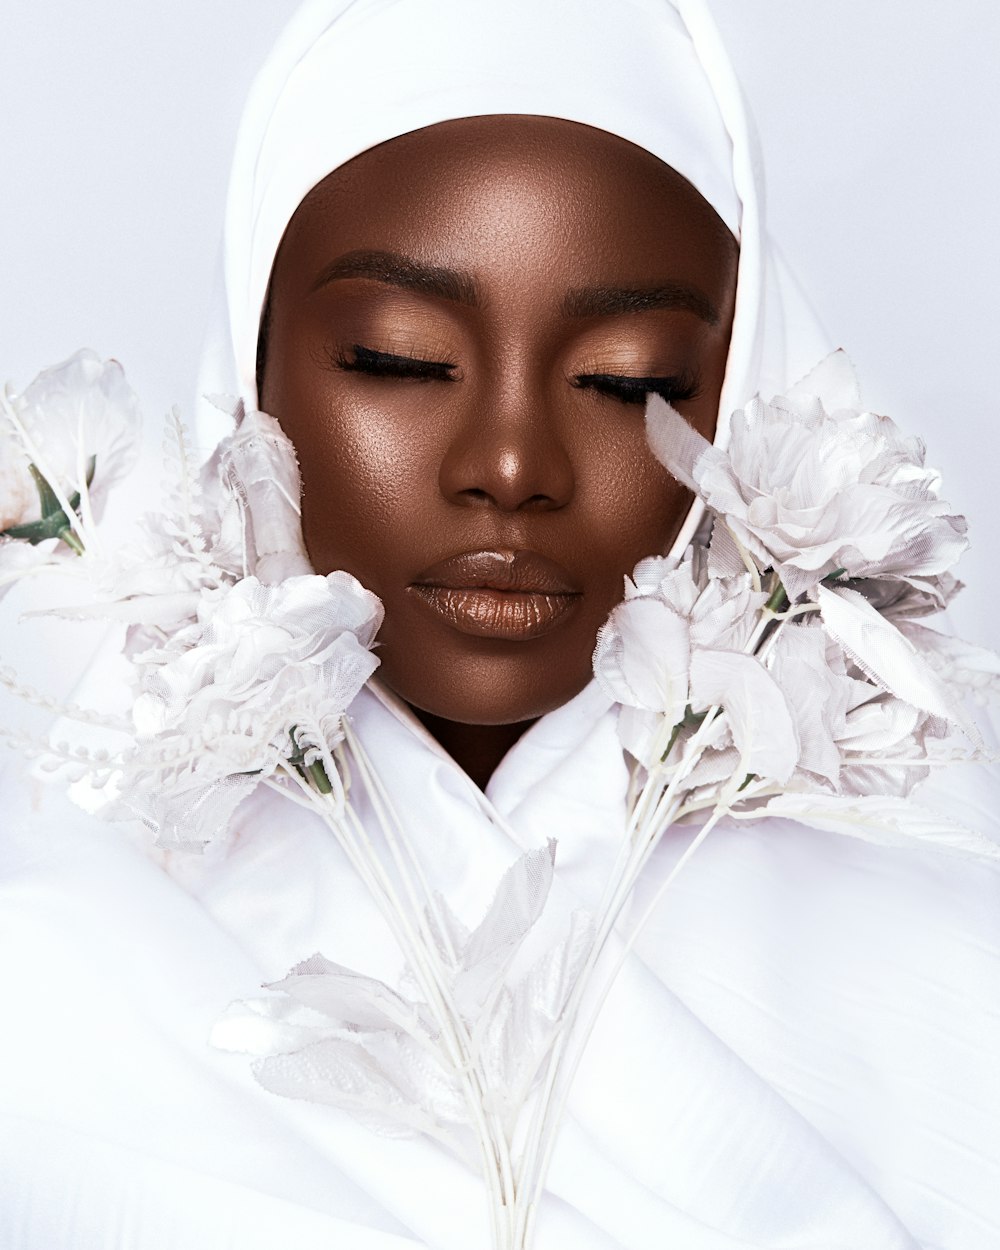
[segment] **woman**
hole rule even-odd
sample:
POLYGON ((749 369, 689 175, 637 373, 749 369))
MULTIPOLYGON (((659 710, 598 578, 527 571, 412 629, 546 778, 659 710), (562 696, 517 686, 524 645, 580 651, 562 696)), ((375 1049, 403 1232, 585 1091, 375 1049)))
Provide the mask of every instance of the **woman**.
MULTIPOLYGON (((771 321, 760 362, 761 300, 772 318, 782 279, 764 276, 746 140, 718 52, 692 9, 698 50, 672 10, 651 0, 629 6, 628 23, 593 6, 485 6, 476 15, 406 0, 396 5, 306 6, 252 96, 233 179, 229 226, 229 309, 239 390, 279 416, 303 463, 305 537, 314 566, 354 571, 387 605, 381 686, 356 702, 355 727, 403 810, 438 887, 460 913, 475 918, 516 850, 559 838, 559 909, 598 894, 621 823, 628 779, 609 702, 587 679, 594 636, 636 559, 684 537, 685 502, 646 447, 639 399, 658 389, 707 434, 749 388, 785 385, 812 361, 783 359, 787 334, 771 321)), ((608 1003, 579 1079, 538 1223, 538 1246, 986 1246, 993 1235, 991 1124, 969 1105, 998 1106, 988 1040, 996 985, 995 873, 851 846, 777 823, 748 835, 720 826, 669 897, 608 1003), (976 1017, 942 1040, 951 995, 976 1017)), ((317 949, 346 965, 391 977, 399 959, 326 832, 271 796, 241 809, 233 844, 203 864, 174 862, 190 893, 114 839, 58 819, 43 851, 23 849, 10 908, 35 963, 61 970, 57 1019, 75 1021, 72 1044, 43 1007, 7 1041, 26 1086, 11 1097, 5 1234, 12 1245, 486 1245, 481 1191, 475 1177, 424 1140, 389 1142, 321 1106, 275 1099, 252 1085, 241 1060, 208 1052, 203 1040, 220 1007, 317 949), (47 1167, 65 1196, 44 1193, 47 1167)), ((682 848, 667 844, 649 874, 654 884, 682 848)))

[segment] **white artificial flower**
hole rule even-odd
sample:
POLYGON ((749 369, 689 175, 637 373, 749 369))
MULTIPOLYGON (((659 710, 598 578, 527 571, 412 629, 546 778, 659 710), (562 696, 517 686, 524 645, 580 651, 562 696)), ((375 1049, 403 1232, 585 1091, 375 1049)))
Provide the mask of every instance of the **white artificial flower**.
POLYGON ((626 580, 626 595, 599 633, 593 661, 596 680, 622 707, 618 728, 624 745, 648 769, 660 759, 676 726, 682 724, 689 707, 697 714, 718 703, 725 705, 728 728, 748 769, 786 777, 794 765, 794 737, 780 693, 761 663, 747 651, 767 594, 754 589, 748 573, 718 579, 709 575, 704 551, 696 551, 675 567, 667 560, 654 556, 637 564, 631 583, 626 580))
POLYGON ((819 398, 796 391, 767 403, 758 397, 732 416, 729 450, 723 451, 710 444, 659 396, 651 396, 647 410, 647 433, 654 453, 672 474, 700 496, 723 519, 735 538, 762 568, 776 567, 789 597, 794 600, 828 576, 843 569, 847 577, 899 580, 925 589, 950 568, 967 546, 965 521, 939 499, 939 475, 924 465, 925 448, 919 439, 905 437, 890 418, 848 407, 828 412, 819 398))
POLYGON ((160 829, 161 838, 202 840, 213 833, 199 821, 199 805, 238 777, 250 777, 249 786, 272 773, 282 761, 296 756, 306 765, 330 752, 342 735, 342 715, 378 664, 370 649, 382 619, 381 603, 345 572, 301 576, 267 587, 254 577, 201 594, 195 623, 177 632, 162 646, 140 657, 144 685, 133 708, 139 746, 122 785, 124 803, 160 829), (191 821, 192 829, 163 829, 165 805, 191 821))
POLYGON ((882 794, 903 797, 928 775, 929 766, 922 763, 931 754, 931 741, 949 736, 948 722, 908 703, 870 682, 853 666, 836 640, 828 635, 819 622, 789 624, 778 637, 769 657, 768 666, 786 698, 798 737, 800 757, 791 789, 816 788, 846 795, 882 794))
POLYGON ((15 441, 12 429, 5 421, 0 427, 0 531, 39 519, 39 494, 29 470, 30 461, 20 445, 15 441))
POLYGON ((827 635, 818 623, 795 623, 784 627, 777 639, 768 660, 769 670, 784 694, 795 728, 799 751, 798 772, 810 774, 814 785, 817 778, 836 788, 840 772, 842 759, 838 741, 846 726, 848 710, 857 696, 857 687, 864 687, 866 694, 880 693, 872 687, 851 677, 842 651, 827 635))
MULTIPOLYGON (((54 549, 57 545, 55 540, 47 540, 42 543, 33 545, 27 542, 0 536, 0 600, 11 589, 14 584, 40 568, 56 566, 57 558, 54 549)), ((68 555, 72 555, 68 549, 64 548, 68 555)))
POLYGON ((138 453, 139 418, 138 403, 117 360, 102 361, 94 351, 81 350, 65 361, 42 371, 20 395, 7 392, 0 428, 0 529, 40 520, 38 492, 27 470, 30 462, 68 497, 87 491, 93 516, 98 517, 110 485, 131 470, 138 453), (87 478, 93 461, 93 476, 88 491, 87 478))

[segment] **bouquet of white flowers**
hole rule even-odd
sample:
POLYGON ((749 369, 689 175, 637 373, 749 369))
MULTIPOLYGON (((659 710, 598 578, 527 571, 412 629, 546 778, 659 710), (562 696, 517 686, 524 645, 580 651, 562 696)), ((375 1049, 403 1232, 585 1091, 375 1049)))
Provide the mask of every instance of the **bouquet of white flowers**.
MULTIPOLYGON (((567 1095, 598 1009, 642 924, 621 936, 615 927, 656 844, 679 822, 697 829, 664 889, 720 820, 778 816, 854 836, 999 858, 1000 850, 981 836, 915 804, 909 792, 933 767, 984 756, 965 698, 1000 691, 1000 659, 923 623, 960 589, 950 570, 966 545, 965 524, 941 499, 922 447, 885 417, 861 411, 851 367, 838 352, 783 398, 755 399, 732 419, 728 452, 710 445, 656 395, 646 409, 649 443, 666 468, 705 502, 710 526, 679 561, 653 555, 638 565, 596 643, 594 676, 620 706, 619 736, 634 765, 628 820, 603 900, 514 982, 510 966, 544 910, 553 879, 555 842, 511 864, 481 924, 469 931, 429 886, 407 832, 351 724, 350 704, 378 665, 372 649, 382 617, 381 603, 346 573, 313 574, 300 535, 298 468, 293 448, 271 417, 232 405, 235 429, 197 471, 176 412, 167 424, 176 473, 166 506, 148 518, 140 546, 109 553, 98 523, 107 489, 134 461, 138 407, 118 365, 81 353, 40 376, 22 395, 5 392, 0 418, 0 593, 16 579, 58 569, 88 577, 99 601, 62 614, 123 620, 134 688, 129 719, 76 707, 58 709, 117 744, 69 749, 47 741, 19 742, 57 775, 86 775, 108 794, 106 814, 144 820, 163 845, 200 847, 225 832, 239 803, 262 784, 323 818, 387 921, 407 962, 405 992, 312 954, 260 999, 231 1005, 216 1027, 217 1046, 256 1054, 255 1074, 268 1089, 341 1107, 382 1131, 427 1134, 462 1157, 478 1150, 497 1250, 526 1250, 567 1095), (352 786, 361 786, 380 827, 366 829, 352 800, 352 786)), ((55 707, 3 668, 0 681, 26 698, 55 707)))

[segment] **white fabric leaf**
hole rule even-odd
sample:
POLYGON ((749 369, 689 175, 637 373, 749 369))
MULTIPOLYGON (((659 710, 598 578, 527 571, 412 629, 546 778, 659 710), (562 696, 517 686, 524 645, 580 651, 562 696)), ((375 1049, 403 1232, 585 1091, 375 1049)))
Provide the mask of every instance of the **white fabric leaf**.
POLYGON ((470 931, 454 912, 444 897, 438 890, 433 893, 434 907, 428 905, 424 910, 425 919, 437 952, 446 966, 453 969, 458 966, 461 954, 468 942, 470 931))
POLYGON ((330 1024, 288 997, 242 1000, 231 1003, 213 1025, 208 1044, 219 1050, 263 1057, 294 1051, 330 1035, 330 1024))
POLYGON ((406 1137, 421 1132, 441 1139, 447 1137, 447 1131, 430 1106, 414 1096, 412 1091, 396 1081, 359 1042, 337 1038, 328 1038, 293 1052, 258 1059, 253 1066, 254 1076, 263 1087, 273 1093, 336 1107, 348 1112, 368 1126, 389 1135, 406 1137))
POLYGON ((500 1095, 494 1109, 509 1117, 516 1116, 556 1035, 566 1004, 591 947, 594 930, 592 919, 584 912, 573 912, 567 937, 541 956, 512 989, 505 989, 489 1021, 484 1043, 486 1066, 500 1095))
POLYGON ((675 478, 693 492, 700 493, 699 480, 705 463, 717 460, 725 464, 726 458, 681 416, 673 406, 660 395, 653 393, 648 398, 645 416, 647 442, 656 458, 675 478))
POLYGON ((430 1025, 424 1005, 409 1001, 385 983, 333 962, 318 953, 294 967, 282 980, 269 984, 266 988, 283 991, 301 1004, 318 1012, 329 1019, 353 1028, 401 1030, 414 1037, 432 1038, 436 1030, 430 1025))
POLYGON ((942 680, 955 684, 978 696, 1000 697, 1000 655, 993 651, 964 641, 956 637, 938 632, 911 620, 900 619, 896 623, 901 633, 915 645, 928 664, 942 680))
POLYGON ((804 399, 821 395, 826 411, 833 412, 845 409, 857 410, 861 408, 860 385, 855 367, 843 349, 836 349, 817 364, 786 393, 789 399, 804 399))
POLYGON ((904 798, 880 795, 849 796, 786 793, 771 799, 761 807, 748 810, 735 810, 731 814, 740 819, 756 819, 776 816, 796 821, 817 829, 843 834, 876 844, 897 847, 911 847, 915 844, 974 858, 1000 861, 1000 846, 981 834, 904 798))
POLYGON ((815 590, 824 626, 862 671, 886 690, 914 706, 958 725, 976 745, 981 741, 978 732, 958 706, 950 691, 919 653, 915 645, 893 624, 880 615, 861 595, 847 588, 820 586, 815 590))
POLYGON ((473 1017, 541 914, 552 883, 556 843, 550 840, 546 847, 530 850, 515 861, 503 875, 494 898, 483 919, 471 934, 461 954, 461 967, 456 977, 455 992, 460 1011, 468 1018, 473 1017))

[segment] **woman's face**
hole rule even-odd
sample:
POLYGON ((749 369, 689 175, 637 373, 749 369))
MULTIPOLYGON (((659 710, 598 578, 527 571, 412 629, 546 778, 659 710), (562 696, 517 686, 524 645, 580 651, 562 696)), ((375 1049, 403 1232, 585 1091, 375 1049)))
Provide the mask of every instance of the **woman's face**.
POLYGON ((711 438, 727 356, 735 290, 737 248, 719 218, 692 187, 655 157, 615 137, 575 123, 536 117, 491 117, 442 123, 387 142, 340 167, 305 199, 286 230, 272 273, 260 406, 277 418, 298 449, 302 469, 304 535, 316 571, 346 569, 384 601, 380 677, 410 705, 448 721, 500 725, 530 720, 564 703, 586 685, 597 631, 623 592, 623 577, 646 555, 665 551, 678 529, 690 499, 650 454, 644 434, 644 393, 657 390, 711 438))

